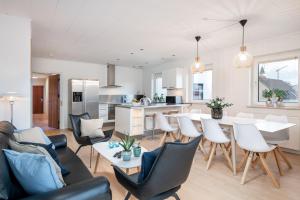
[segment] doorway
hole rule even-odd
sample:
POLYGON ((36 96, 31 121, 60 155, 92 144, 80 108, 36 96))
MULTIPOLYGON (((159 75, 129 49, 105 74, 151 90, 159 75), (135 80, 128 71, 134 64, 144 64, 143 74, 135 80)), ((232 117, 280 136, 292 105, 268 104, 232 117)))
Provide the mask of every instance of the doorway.
POLYGON ((32 116, 33 126, 42 128, 44 130, 50 130, 59 129, 60 104, 60 76, 57 74, 32 73, 32 116))

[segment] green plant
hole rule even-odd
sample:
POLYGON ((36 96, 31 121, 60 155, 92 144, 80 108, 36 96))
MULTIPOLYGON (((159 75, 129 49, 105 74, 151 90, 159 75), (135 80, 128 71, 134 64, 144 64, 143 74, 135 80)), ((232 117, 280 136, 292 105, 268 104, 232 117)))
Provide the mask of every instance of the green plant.
POLYGON ((207 104, 206 102, 207 107, 214 109, 222 109, 226 107, 229 107, 233 105, 232 103, 226 103, 224 102, 224 98, 216 97, 215 99, 211 99, 207 104))
POLYGON ((120 140, 122 141, 119 143, 122 147, 123 147, 124 151, 130 151, 133 144, 134 144, 135 140, 133 137, 129 136, 125 136, 125 138, 120 140))
POLYGON ((262 91, 262 95, 265 99, 270 100, 271 99, 273 95, 273 91, 269 89, 266 89, 262 91))
POLYGON ((287 94, 286 91, 279 89, 274 89, 273 92, 278 99, 280 101, 281 101, 285 98, 287 94))

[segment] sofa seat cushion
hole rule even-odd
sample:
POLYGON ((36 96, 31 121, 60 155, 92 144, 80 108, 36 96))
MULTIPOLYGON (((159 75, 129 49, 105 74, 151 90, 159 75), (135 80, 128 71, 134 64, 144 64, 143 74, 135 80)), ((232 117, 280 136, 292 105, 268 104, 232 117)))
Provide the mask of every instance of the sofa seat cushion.
POLYGON ((64 180, 67 185, 71 185, 82 181, 85 180, 87 180, 93 177, 88 169, 81 160, 72 150, 67 147, 65 148, 57 149, 56 151, 60 161, 70 172, 71 173, 65 176, 64 175, 64 180))

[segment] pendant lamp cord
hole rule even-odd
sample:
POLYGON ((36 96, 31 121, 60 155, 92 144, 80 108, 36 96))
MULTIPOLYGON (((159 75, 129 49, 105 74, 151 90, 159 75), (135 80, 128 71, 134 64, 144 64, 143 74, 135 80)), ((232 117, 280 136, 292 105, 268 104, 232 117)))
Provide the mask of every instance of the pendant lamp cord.
POLYGON ((243 29, 242 40, 242 45, 244 48, 244 27, 243 25, 243 29))

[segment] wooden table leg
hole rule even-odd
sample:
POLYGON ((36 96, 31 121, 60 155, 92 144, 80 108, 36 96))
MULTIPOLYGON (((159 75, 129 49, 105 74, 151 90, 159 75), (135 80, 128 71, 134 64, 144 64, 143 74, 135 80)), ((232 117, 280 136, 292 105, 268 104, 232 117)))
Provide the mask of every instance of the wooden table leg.
POLYGON ((129 174, 129 168, 126 168, 126 174, 129 174))
POLYGON ((95 174, 97 171, 98 165, 100 157, 100 153, 97 154, 97 155, 95 167, 94 172, 95 174))
POLYGON ((233 170, 233 174, 235 177, 236 173, 236 145, 234 135, 232 128, 230 132, 231 138, 230 138, 231 140, 232 156, 231 155, 233 170))

